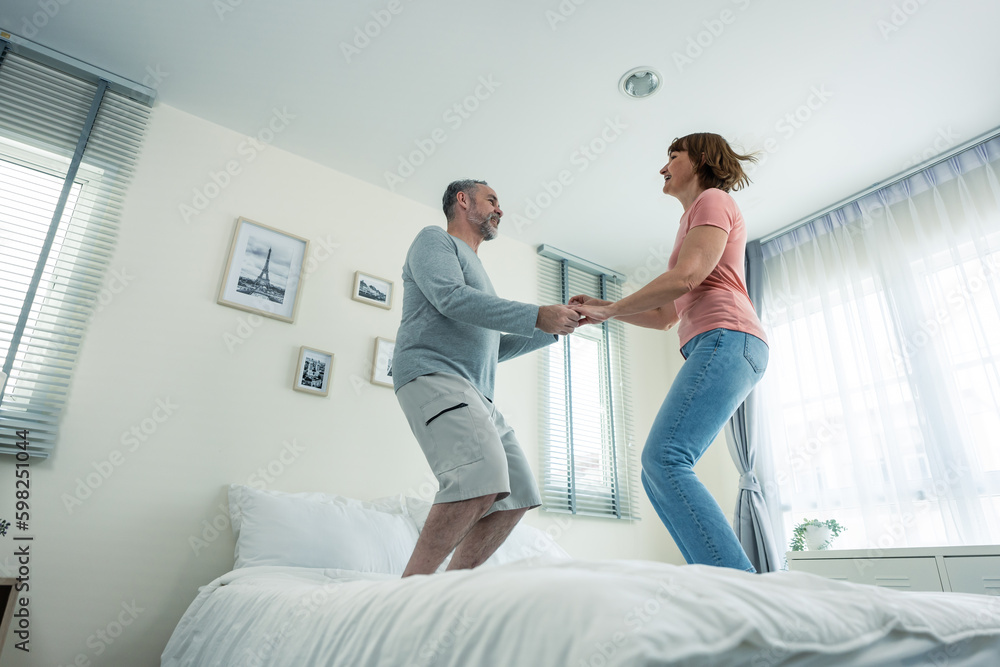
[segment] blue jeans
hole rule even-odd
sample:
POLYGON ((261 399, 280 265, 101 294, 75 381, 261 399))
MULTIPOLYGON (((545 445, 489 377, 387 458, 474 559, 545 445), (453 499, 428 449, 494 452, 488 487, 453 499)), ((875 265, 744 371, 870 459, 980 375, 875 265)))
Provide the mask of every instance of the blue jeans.
POLYGON ((763 375, 768 362, 769 348, 761 339, 749 334, 720 328, 697 335, 681 348, 685 360, 653 424, 642 454, 642 483, 653 506, 675 541, 687 562, 755 571, 742 548, 729 522, 717 502, 693 472, 693 467, 763 375))

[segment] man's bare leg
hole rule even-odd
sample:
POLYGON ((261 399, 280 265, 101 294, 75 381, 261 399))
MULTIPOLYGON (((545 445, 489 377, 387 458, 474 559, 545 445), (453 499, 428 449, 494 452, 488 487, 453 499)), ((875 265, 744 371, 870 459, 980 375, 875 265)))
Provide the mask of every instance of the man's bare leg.
POLYGON ((494 503, 497 494, 484 496, 456 502, 433 504, 414 550, 403 573, 403 578, 416 574, 433 574, 451 551, 462 541, 494 503))
POLYGON ((521 508, 513 510, 498 511, 488 516, 481 518, 472 528, 459 544, 448 566, 447 570, 464 569, 477 567, 486 561, 503 543, 529 508, 521 508))

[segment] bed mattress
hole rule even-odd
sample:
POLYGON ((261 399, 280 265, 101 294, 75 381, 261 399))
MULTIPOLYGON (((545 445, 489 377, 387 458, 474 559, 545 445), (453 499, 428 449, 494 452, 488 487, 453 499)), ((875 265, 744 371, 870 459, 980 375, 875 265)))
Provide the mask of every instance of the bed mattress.
POLYGON ((1000 664, 1000 598, 967 594, 903 592, 830 580, 797 571, 761 575, 705 566, 679 566, 643 561, 535 561, 409 578, 338 570, 280 567, 253 567, 232 571, 203 587, 179 622, 161 657, 163 667, 238 665, 252 667, 388 666, 405 665, 462 667, 496 665, 591 667, 665 665, 706 666, 943 665, 950 667, 995 667, 1000 664))

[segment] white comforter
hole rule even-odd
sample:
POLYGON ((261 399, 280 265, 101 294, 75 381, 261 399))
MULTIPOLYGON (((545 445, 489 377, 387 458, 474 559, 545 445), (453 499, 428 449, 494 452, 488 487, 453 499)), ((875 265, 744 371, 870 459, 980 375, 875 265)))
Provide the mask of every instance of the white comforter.
POLYGON ((525 667, 704 664, 775 665, 800 652, 844 653, 870 645, 889 634, 914 633, 948 646, 986 635, 1000 638, 1000 598, 960 594, 899 592, 832 581, 803 573, 783 572, 763 576, 703 566, 677 566, 641 561, 535 562, 409 578, 306 568, 260 567, 232 571, 203 588, 179 623, 162 656, 162 666, 330 667, 515 665, 525 667))

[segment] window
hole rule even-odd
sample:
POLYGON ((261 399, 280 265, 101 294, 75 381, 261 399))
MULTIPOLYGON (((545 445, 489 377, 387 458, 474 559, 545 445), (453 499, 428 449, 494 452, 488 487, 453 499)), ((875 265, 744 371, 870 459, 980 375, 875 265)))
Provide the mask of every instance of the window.
POLYGON ((878 548, 995 543, 1000 541, 1000 456, 994 440, 1000 427, 1000 195, 996 169, 1000 164, 1000 139, 994 138, 858 200, 782 237, 763 243, 764 267, 762 317, 771 342, 771 363, 764 381, 765 431, 772 455, 773 477, 762 482, 786 532, 805 518, 835 519, 849 528, 837 541, 837 548, 878 548))
MULTIPOLYGON (((635 499, 637 462, 633 462, 627 352, 623 324, 612 320, 599 326, 587 326, 543 349, 540 356, 541 444, 543 479, 543 510, 621 519, 639 519, 635 499)), ((543 303, 564 303, 577 293, 610 300, 622 298, 621 280, 618 275, 543 245, 539 250, 540 297, 543 303)))
POLYGON ((80 63, 62 62, 43 49, 14 38, 0 40, 0 371, 9 376, 0 389, 0 453, 15 453, 18 430, 29 429, 29 456, 48 457, 56 441, 58 422, 68 395, 72 374, 85 329, 95 309, 114 248, 120 211, 147 121, 151 96, 96 75, 80 63))

